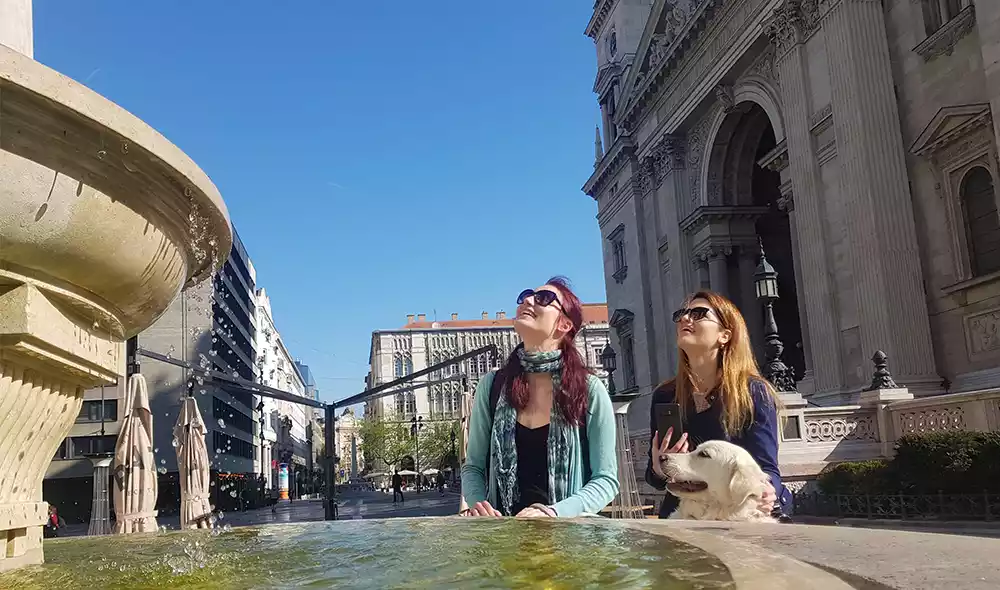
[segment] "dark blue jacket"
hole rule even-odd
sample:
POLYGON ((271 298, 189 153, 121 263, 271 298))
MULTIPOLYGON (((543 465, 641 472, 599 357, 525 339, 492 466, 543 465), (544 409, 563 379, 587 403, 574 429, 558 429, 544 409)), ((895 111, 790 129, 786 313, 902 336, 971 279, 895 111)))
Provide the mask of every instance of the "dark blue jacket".
MULTIPOLYGON (((688 434, 690 449, 708 440, 726 440, 747 450, 769 477, 778 497, 777 507, 783 508, 791 502, 791 494, 782 484, 778 462, 779 418, 774 404, 763 382, 755 380, 750 382, 750 390, 754 408, 753 421, 737 437, 729 437, 726 433, 721 420, 723 406, 716 392, 709 395, 710 409, 700 413, 695 412, 693 407, 688 407, 684 413, 684 428, 688 434)), ((650 413, 650 432, 656 434, 656 405, 660 403, 675 403, 675 395, 673 381, 653 391, 650 413)), ((646 482, 658 490, 665 490, 666 482, 660 479, 652 469, 652 448, 651 444, 645 478, 646 482)), ((660 508, 659 518, 666 518, 677 508, 678 498, 668 493, 660 508)))

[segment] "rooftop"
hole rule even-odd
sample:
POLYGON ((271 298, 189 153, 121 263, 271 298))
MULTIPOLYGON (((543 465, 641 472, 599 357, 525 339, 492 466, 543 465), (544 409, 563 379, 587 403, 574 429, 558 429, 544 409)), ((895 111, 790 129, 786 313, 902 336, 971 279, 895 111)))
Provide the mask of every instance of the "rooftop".
MULTIPOLYGON (((452 314, 450 320, 432 321, 427 321, 425 314, 407 316, 407 323, 399 328, 403 330, 461 329, 490 328, 513 328, 513 318, 508 318, 502 310, 491 317, 487 312, 483 312, 480 319, 458 319, 457 314, 452 314)), ((583 308, 584 324, 608 323, 608 309, 606 303, 584 303, 583 308)))

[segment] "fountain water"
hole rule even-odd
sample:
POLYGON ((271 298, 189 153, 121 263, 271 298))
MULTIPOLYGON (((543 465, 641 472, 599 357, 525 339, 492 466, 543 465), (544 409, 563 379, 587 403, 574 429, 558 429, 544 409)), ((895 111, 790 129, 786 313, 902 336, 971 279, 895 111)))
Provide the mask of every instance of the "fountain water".
POLYGON ((33 42, 31 0, 0 0, 0 541, 0 571, 43 561, 41 539, 48 508, 41 498, 42 480, 49 462, 77 416, 85 388, 114 383, 124 372, 122 342, 153 323, 182 289, 209 277, 221 264, 232 240, 226 207, 213 183, 188 157, 142 121, 87 88, 32 60, 33 42))

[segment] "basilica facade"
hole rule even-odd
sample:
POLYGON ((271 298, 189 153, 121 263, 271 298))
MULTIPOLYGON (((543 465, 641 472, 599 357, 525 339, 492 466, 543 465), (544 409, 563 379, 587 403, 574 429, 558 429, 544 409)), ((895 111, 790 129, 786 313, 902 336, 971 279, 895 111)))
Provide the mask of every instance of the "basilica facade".
POLYGON ((821 404, 849 403, 871 381, 873 352, 886 351, 895 380, 918 397, 1000 386, 1000 219, 997 212, 998 140, 1000 133, 1000 3, 993 0, 598 0, 586 31, 596 44, 598 67, 595 85, 603 119, 596 141, 596 162, 583 190, 596 200, 602 237, 612 340, 619 353, 618 387, 647 392, 677 370, 672 315, 687 294, 706 287, 726 295, 742 309, 758 349, 763 339, 763 315, 754 290, 754 275, 762 248, 778 275, 780 297, 774 305, 777 325, 800 392, 821 404))

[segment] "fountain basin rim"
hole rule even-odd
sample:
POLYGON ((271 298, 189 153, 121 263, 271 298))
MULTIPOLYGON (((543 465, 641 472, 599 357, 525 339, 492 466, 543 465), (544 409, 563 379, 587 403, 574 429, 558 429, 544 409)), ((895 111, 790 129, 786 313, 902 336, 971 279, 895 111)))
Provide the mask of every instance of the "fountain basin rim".
POLYGON ((161 160, 190 182, 198 190, 206 204, 210 204, 228 220, 229 214, 220 192, 208 176, 191 158, 152 127, 122 107, 86 86, 34 60, 0 44, 0 94, 4 85, 11 84, 36 94, 62 107, 75 112, 77 116, 88 119, 133 142, 161 160))

